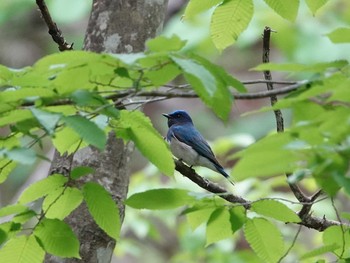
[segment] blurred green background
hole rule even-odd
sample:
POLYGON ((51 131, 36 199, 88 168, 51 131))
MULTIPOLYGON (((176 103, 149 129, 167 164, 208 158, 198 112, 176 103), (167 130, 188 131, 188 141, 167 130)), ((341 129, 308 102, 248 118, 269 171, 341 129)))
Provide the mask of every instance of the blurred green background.
MULTIPOLYGON (((331 0, 313 16, 302 0, 296 23, 291 23, 278 16, 261 0, 256 0, 254 17, 248 28, 239 38, 235 45, 220 53, 215 50, 209 36, 210 10, 192 20, 181 19, 186 0, 170 0, 163 34, 169 36, 175 34, 188 41, 186 49, 206 57, 223 67, 241 81, 263 79, 262 73, 248 70, 261 63, 262 47, 261 35, 266 25, 278 32, 272 35, 272 40, 270 60, 274 62, 287 63, 309 63, 329 61, 340 59, 350 59, 350 49, 348 44, 334 44, 324 35, 341 26, 350 26, 350 0, 331 0)), ((203 226, 192 232, 180 211, 141 211, 128 208, 123 227, 123 236, 116 247, 116 262, 207 262, 261 262, 250 253, 250 249, 240 233, 236 233, 232 239, 222 241, 205 248, 205 235, 203 226), (233 248, 238 252, 232 253, 233 248)), ((275 129, 274 117, 271 112, 246 115, 241 116, 245 113, 256 110, 270 103, 268 99, 237 101, 233 105, 230 120, 223 124, 199 99, 172 99, 165 101, 145 105, 144 110, 161 134, 166 135, 166 120, 160 115, 177 109, 184 109, 189 111, 197 127, 212 144, 215 152, 223 164, 233 152, 246 146, 275 129)), ((59 51, 52 40, 37 8, 34 0, 1 0, 0 5, 0 64, 15 68, 30 66, 41 57, 59 51)), ((74 49, 81 49, 91 6, 91 0, 47 0, 47 4, 53 18, 69 43, 74 42, 74 49)), ((132 158, 131 164, 133 173, 129 190, 130 194, 144 190, 162 187, 172 187, 185 188, 200 192, 202 191, 179 174, 173 180, 163 176, 136 151, 132 158)), ((41 161, 36 167, 20 166, 0 188, 0 207, 15 202, 20 192, 30 183, 46 176, 50 163, 41 161)), ((285 178, 270 178, 263 182, 253 179, 238 183, 233 192, 249 199, 255 199, 268 196, 291 197, 284 185, 285 178)), ((304 229, 299 241, 285 262, 296 262, 295 254, 316 246, 320 241, 320 237, 315 231, 304 229)), ((272 72, 273 80, 299 80, 313 76, 299 73, 292 75, 272 72)), ((332 206, 324 202, 314 206, 315 214, 325 215, 330 218, 334 217, 334 211, 325 209, 332 206)), ((197 168, 198 172, 228 187, 222 178, 206 169, 197 168)), ((291 243, 297 227, 283 225, 286 231, 285 238, 291 243)), ((265 90, 267 88, 262 84, 248 86, 249 91, 265 90)), ((52 146, 48 144, 43 148, 49 157, 53 154, 52 146)), ((306 190, 313 190, 316 186, 311 181, 306 183, 306 190)), ((287 126, 290 113, 284 111, 287 126)), ((226 166, 230 167, 234 164, 227 160, 226 166)), ((177 78, 176 83, 183 83, 183 79, 177 78)))

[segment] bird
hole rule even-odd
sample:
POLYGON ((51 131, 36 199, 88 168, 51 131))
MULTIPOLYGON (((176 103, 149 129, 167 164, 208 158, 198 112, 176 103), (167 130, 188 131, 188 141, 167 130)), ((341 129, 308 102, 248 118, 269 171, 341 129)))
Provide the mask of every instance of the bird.
POLYGON ((168 119, 167 123, 169 128, 165 139, 169 143, 171 152, 175 157, 189 165, 192 169, 192 166, 204 166, 222 175, 233 185, 235 184, 230 180, 229 176, 216 158, 210 146, 201 134, 195 127, 191 118, 187 112, 183 110, 175 110, 174 112, 167 114, 163 113, 162 115, 168 119))

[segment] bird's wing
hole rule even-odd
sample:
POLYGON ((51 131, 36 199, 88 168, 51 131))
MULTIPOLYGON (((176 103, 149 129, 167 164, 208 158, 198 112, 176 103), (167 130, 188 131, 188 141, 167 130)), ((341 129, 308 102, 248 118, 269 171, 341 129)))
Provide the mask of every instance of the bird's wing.
POLYGON ((221 166, 216 159, 214 154, 208 143, 205 140, 201 134, 191 125, 192 126, 182 125, 175 125, 177 126, 172 126, 169 131, 170 133, 169 135, 176 138, 178 140, 190 146, 200 155, 205 157, 211 161, 216 165, 221 166))

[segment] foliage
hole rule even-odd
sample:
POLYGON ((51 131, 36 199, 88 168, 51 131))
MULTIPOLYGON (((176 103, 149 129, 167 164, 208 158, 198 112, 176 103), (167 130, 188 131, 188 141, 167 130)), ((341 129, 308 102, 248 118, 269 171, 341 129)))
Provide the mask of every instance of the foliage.
MULTIPOLYGON (((60 153, 74 153, 88 144, 102 150, 106 145, 107 134, 111 132, 126 141, 133 141, 141 153, 161 172, 169 176, 173 175, 175 166, 170 152, 166 143, 147 117, 141 111, 121 109, 124 96, 136 97, 148 92, 154 92, 179 76, 183 77, 202 101, 222 120, 227 121, 234 101, 233 92, 245 92, 244 85, 220 67, 207 59, 185 51, 186 42, 175 36, 168 38, 161 36, 148 42, 148 51, 136 54, 98 54, 80 51, 72 51, 43 57, 32 66, 16 70, 0 65, 0 126, 7 129, 0 141, 0 182, 4 182, 19 164, 32 165, 38 158, 45 159, 40 152, 40 147, 44 139, 49 139, 60 153)), ((350 196, 349 162, 350 154, 349 65, 347 60, 303 64, 294 63, 284 64, 270 63, 256 66, 253 70, 260 71, 271 70, 291 73, 308 72, 312 74, 297 91, 293 92, 273 106, 260 111, 288 109, 292 112, 292 123, 286 132, 269 134, 249 147, 230 156, 229 159, 237 161, 231 173, 236 181, 258 178, 283 177, 289 173, 288 183, 304 182, 311 179, 315 185, 333 198, 342 190, 350 196)), ((17 203, 0 209, 0 217, 12 216, 11 220, 0 224, 0 257, 7 262, 42 262, 45 252, 61 257, 79 257, 79 241, 64 219, 84 201, 97 224, 112 238, 118 239, 120 234, 119 210, 109 192, 97 183, 90 182, 78 187, 72 187, 72 182, 95 171, 87 167, 76 167, 67 178, 60 174, 55 174, 33 184, 24 190, 17 203), (31 207, 31 203, 43 200, 40 212, 31 207)), ((191 189, 173 188, 164 188, 137 192, 131 195, 124 204, 135 209, 160 210, 183 208, 182 213, 193 231, 201 227, 205 229, 205 246, 212 246, 225 239, 237 239, 237 233, 242 233, 257 257, 267 262, 275 262, 281 259, 288 250, 285 233, 278 227, 280 223, 300 223, 301 219, 290 204, 282 198, 271 199, 260 199, 253 201, 249 210, 240 205, 230 203, 215 195, 204 195, 191 189)), ((206 0, 191 0, 185 11, 185 18, 190 18, 210 8, 214 8, 211 20, 211 38, 218 49, 222 50, 235 42, 238 37, 248 26, 254 14, 254 2, 235 0, 214 1, 206 0)), ((298 256, 300 260, 322 256, 330 251, 338 260, 347 260, 350 256, 349 252, 350 232, 345 226, 331 226, 322 233, 323 245, 310 251, 303 250, 298 256)), ((266 4, 280 16, 293 22, 298 14, 300 1, 265 0, 266 4)), ((333 43, 349 43, 348 28, 338 28, 327 35, 333 43)), ((307 0, 306 4, 314 15, 326 2, 307 0)))

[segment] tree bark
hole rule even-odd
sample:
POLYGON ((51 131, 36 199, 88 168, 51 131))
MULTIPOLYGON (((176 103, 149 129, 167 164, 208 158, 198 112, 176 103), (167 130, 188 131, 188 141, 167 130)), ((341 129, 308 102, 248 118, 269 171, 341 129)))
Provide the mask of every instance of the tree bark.
MULTIPOLYGON (((84 50, 99 52, 122 53, 134 53, 144 51, 146 40, 155 37, 162 29, 167 4, 167 0, 94 0, 84 43, 84 50)), ((116 138, 114 133, 110 133, 105 151, 100 151, 92 147, 88 147, 79 151, 73 156, 61 155, 56 151, 51 165, 50 174, 58 172, 67 175, 71 169, 77 166, 91 166, 96 172, 77 181, 78 186, 88 181, 95 181, 104 186, 112 195, 118 205, 122 223, 124 216, 124 208, 123 201, 126 197, 128 189, 129 179, 128 161, 133 147, 116 138)), ((80 250, 81 259, 62 259, 47 254, 44 262, 110 262, 116 242, 102 231, 93 220, 88 211, 84 202, 65 220, 72 228, 81 243, 80 250)))

